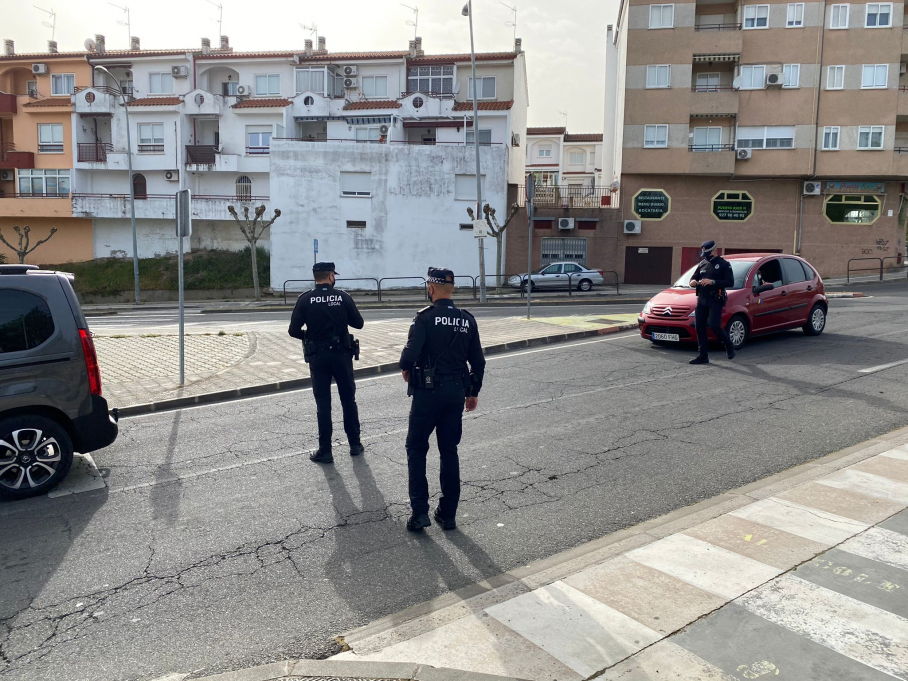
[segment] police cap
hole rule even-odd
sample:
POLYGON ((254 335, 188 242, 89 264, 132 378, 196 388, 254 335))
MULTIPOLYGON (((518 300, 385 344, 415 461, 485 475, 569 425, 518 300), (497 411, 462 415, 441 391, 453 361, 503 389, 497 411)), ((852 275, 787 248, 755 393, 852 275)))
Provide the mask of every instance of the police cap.
POLYGON ((717 243, 713 240, 709 240, 701 243, 701 250, 704 252, 710 252, 715 249, 717 243))
POLYGON ((314 264, 313 269, 312 268, 313 273, 324 272, 330 272, 336 274, 335 265, 333 262, 319 262, 314 264))
POLYGON ((430 267, 427 274, 427 283, 440 284, 454 284, 454 273, 450 269, 430 267))

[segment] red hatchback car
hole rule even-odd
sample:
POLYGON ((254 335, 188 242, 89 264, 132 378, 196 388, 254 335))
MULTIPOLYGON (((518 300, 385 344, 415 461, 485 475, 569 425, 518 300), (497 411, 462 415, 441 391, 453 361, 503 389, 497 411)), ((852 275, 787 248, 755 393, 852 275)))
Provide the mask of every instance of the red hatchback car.
MULTIPOLYGON (((727 303, 723 312, 722 323, 728 332, 736 350, 742 347, 749 337, 798 327, 809 335, 819 335, 825 329, 828 307, 823 282, 816 270, 803 259, 791 255, 754 253, 726 256, 734 274, 735 283, 728 291, 727 303)), ((660 343, 697 342, 694 315, 696 300, 695 291, 688 285, 697 266, 695 265, 670 288, 653 297, 644 307, 638 318, 639 329, 643 338, 660 343)), ((717 340, 710 331, 709 340, 717 340)))

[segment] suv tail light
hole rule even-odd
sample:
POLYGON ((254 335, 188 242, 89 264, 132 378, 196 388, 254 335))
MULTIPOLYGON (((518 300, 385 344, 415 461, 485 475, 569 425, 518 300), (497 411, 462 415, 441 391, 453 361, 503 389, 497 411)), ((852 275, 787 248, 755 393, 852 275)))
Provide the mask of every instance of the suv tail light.
POLYGON ((79 332, 90 385, 90 391, 92 395, 102 396, 102 387, 100 371, 95 348, 90 332, 85 329, 79 329, 79 332))

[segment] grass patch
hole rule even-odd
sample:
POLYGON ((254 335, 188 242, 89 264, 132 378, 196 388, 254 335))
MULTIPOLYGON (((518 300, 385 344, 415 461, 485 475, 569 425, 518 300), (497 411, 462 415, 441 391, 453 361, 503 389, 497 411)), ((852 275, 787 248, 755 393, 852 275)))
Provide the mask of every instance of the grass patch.
MULTIPOLYGON (((184 254, 184 281, 186 290, 199 290, 253 288, 250 247, 248 247, 241 251, 226 251, 222 250, 200 251, 184 254)), ((78 293, 93 295, 111 295, 134 290, 133 263, 131 259, 105 258, 85 262, 41 265, 43 268, 70 272, 75 275, 74 288, 78 293)), ((176 255, 139 259, 140 286, 142 290, 178 290, 178 264, 176 255)), ((270 255, 260 246, 257 251, 260 286, 270 286, 270 255)))

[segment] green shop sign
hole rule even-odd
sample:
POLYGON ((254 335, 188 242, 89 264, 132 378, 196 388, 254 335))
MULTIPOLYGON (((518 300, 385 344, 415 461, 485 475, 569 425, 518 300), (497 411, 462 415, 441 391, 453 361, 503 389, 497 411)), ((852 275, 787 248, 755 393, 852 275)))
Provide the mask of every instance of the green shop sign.
POLYGON ((753 215, 754 201, 751 195, 746 192, 740 191, 732 192, 720 192, 712 199, 711 212, 718 222, 745 222, 753 215))
POLYGON ((632 209, 635 216, 641 220, 657 221, 662 220, 669 214, 671 207, 671 200, 669 195, 662 189, 641 189, 634 195, 632 203, 632 209))

